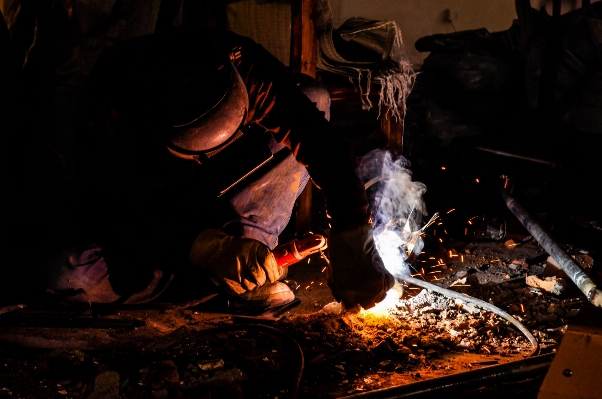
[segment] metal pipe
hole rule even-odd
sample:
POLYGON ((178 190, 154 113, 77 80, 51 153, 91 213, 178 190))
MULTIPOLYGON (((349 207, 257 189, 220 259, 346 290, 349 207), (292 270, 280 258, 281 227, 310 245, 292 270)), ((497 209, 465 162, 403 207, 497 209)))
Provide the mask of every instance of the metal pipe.
POLYGON ((455 396, 468 391, 501 383, 518 382, 531 378, 543 377, 547 372, 555 354, 547 354, 528 358, 523 360, 492 366, 418 382, 352 395, 343 397, 347 399, 352 399, 419 398, 430 398, 445 394, 455 396))
POLYGON ((479 146, 475 146, 474 149, 484 152, 492 153, 497 155, 509 157, 542 164, 547 165, 553 168, 556 167, 556 163, 551 161, 530 157, 503 151, 493 149, 485 147, 479 146))
POLYGON ((602 292, 575 261, 567 254, 545 229, 540 226, 515 198, 510 195, 505 189, 499 189, 508 208, 554 260, 559 264, 562 269, 584 294, 591 303, 598 307, 602 307, 602 292))

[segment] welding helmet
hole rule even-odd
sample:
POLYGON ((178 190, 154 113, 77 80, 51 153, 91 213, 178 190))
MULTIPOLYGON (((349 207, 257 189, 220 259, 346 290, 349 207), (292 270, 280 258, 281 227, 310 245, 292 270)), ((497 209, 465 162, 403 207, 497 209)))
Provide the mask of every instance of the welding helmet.
POLYGON ((139 37, 117 44, 103 55, 94 67, 89 80, 91 89, 88 96, 96 105, 90 108, 103 110, 103 115, 115 115, 116 127, 107 131, 119 131, 110 137, 116 147, 123 148, 129 162, 147 159, 159 149, 170 152, 178 157, 196 161, 203 166, 196 168, 212 182, 218 195, 223 194, 273 157, 267 143, 270 135, 258 126, 245 125, 249 102, 246 87, 233 62, 240 53, 239 48, 223 48, 213 42, 210 37, 181 30, 175 30, 165 34, 139 37))
POLYGON ((231 141, 245 120, 249 102, 246 87, 232 61, 238 49, 222 48, 206 37, 183 30, 175 30, 161 35, 155 34, 135 38, 117 44, 103 54, 92 71, 89 81, 89 97, 95 107, 119 116, 120 138, 127 136, 131 147, 143 148, 146 142, 162 143, 174 154, 184 158, 195 159, 200 155, 215 151, 231 141))
POLYGON ((214 64, 212 74, 197 82, 184 78, 174 82, 172 87, 174 99, 172 113, 172 123, 168 131, 166 144, 171 153, 181 158, 197 160, 199 162, 214 155, 239 137, 241 133, 241 127, 245 121, 249 103, 247 91, 241 77, 229 58, 223 58, 220 62, 214 64))

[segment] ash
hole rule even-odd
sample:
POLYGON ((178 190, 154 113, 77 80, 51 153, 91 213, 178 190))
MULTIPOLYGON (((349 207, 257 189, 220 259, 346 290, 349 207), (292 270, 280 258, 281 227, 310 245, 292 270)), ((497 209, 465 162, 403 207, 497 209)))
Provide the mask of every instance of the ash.
POLYGON ((403 308, 406 307, 411 309, 415 309, 422 308, 422 312, 429 311, 430 309, 437 310, 445 310, 453 306, 454 306, 454 301, 451 299, 441 295, 434 293, 432 293, 426 290, 422 290, 419 294, 406 300, 401 300, 398 306, 403 308))

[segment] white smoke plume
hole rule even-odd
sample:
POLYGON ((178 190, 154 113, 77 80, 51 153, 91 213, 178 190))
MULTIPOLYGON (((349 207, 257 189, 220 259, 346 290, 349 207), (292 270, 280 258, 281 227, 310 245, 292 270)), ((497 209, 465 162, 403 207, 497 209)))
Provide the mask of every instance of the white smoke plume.
POLYGON ((363 157, 360 167, 371 200, 372 216, 375 243, 386 267, 393 275, 410 274, 409 268, 406 261, 411 253, 419 254, 423 247, 420 232, 423 217, 426 213, 426 208, 422 197, 426 190, 426 186, 420 182, 412 181, 409 163, 405 158, 401 157, 394 159, 388 151, 375 150, 363 157))

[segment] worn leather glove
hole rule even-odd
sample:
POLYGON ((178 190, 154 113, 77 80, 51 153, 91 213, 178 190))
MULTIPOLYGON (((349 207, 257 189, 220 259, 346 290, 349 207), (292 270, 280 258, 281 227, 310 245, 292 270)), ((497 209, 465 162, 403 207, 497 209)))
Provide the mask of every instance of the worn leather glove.
POLYGON ((274 256, 267 246, 254 239, 231 236, 219 230, 207 229, 198 236, 192 246, 190 254, 190 259, 193 265, 202 267, 221 286, 225 286, 238 295, 254 289, 268 282, 275 282, 285 275, 286 269, 278 267, 274 256))
POLYGON ((387 291, 393 287, 395 281, 393 276, 387 271, 377 250, 374 243, 372 226, 368 224, 353 230, 338 232, 331 232, 329 239, 330 257, 330 263, 328 268, 327 281, 333 295, 337 301, 342 301, 346 309, 354 309, 359 305, 365 309, 369 309, 385 298, 387 291))

